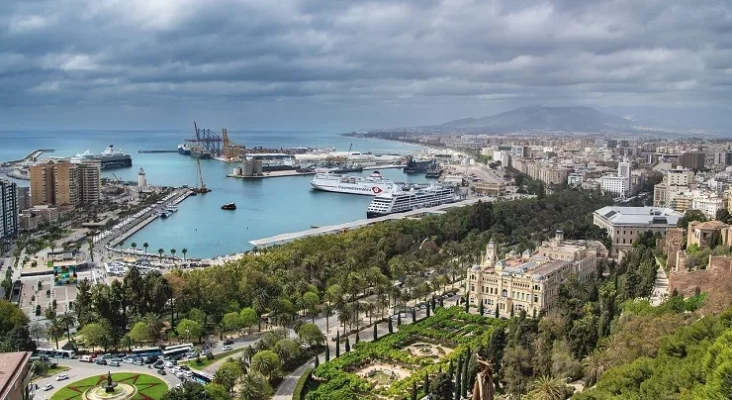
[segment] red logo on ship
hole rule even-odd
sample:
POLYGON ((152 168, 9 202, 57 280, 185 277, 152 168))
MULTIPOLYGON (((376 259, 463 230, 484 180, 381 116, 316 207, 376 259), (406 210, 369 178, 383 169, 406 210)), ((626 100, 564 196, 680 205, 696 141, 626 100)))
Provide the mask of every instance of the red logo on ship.
POLYGON ((379 187, 372 187, 372 191, 376 194, 380 194, 382 191, 383 190, 379 187))

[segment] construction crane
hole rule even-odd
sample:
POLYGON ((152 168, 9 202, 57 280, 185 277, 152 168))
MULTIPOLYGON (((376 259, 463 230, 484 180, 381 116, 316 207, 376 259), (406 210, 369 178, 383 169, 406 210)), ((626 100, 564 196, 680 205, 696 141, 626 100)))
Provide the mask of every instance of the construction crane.
POLYGON ((196 159, 197 161, 197 168, 198 176, 200 183, 200 187, 195 189, 194 190, 195 193, 204 194, 212 191, 211 190, 211 189, 206 188, 203 177, 202 172, 201 166, 200 159, 196 159))
POLYGON ((123 183, 122 179, 118 177, 115 173, 112 173, 112 174, 115 179, 117 183, 121 184, 123 183))

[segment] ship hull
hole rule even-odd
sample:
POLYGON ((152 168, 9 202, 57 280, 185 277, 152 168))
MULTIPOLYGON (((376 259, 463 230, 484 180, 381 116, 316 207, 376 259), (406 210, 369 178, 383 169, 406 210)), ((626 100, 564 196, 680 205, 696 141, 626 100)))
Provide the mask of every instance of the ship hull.
POLYGON ((119 169, 132 167, 132 158, 128 158, 124 159, 111 160, 97 159, 94 160, 100 161, 100 169, 103 170, 119 169))
POLYGON ((191 151, 190 154, 193 158, 204 159, 211 159, 212 157, 210 153, 201 153, 193 151, 191 151))
POLYGON ((322 184, 311 182, 311 187, 315 190, 330 192, 350 194, 358 195, 373 196, 383 192, 388 189, 380 187, 380 185, 374 184, 367 186, 348 185, 340 184, 322 184))
POLYGON ((178 153, 182 155, 189 155, 191 154, 190 150, 187 150, 183 148, 178 148, 178 153))

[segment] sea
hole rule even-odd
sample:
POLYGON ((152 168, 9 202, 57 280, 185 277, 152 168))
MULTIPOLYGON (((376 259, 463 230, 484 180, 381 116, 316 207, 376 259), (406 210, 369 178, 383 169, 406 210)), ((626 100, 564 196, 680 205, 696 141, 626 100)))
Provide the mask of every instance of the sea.
MULTIPOLYGON (((366 218, 366 209, 372 197, 314 191, 310 185, 311 176, 280 177, 250 180, 225 177, 240 164, 211 160, 201 160, 202 171, 206 186, 214 191, 205 195, 190 197, 179 205, 179 211, 166 219, 157 219, 125 241, 126 245, 148 243, 151 251, 176 249, 178 255, 184 247, 188 250, 187 257, 207 258, 243 252, 252 248, 249 241, 286 233, 306 230, 314 226, 327 226, 366 218), (221 204, 236 202, 237 211, 220 210, 221 204)), ((134 131, 0 131, 0 160, 6 161, 21 158, 38 148, 55 149, 41 157, 69 157, 88 150, 97 154, 110 145, 132 155, 134 167, 103 172, 102 176, 136 182, 139 169, 144 169, 148 183, 152 185, 179 186, 183 185, 198 186, 196 159, 174 153, 137 153, 141 150, 175 150, 178 144, 192 136, 192 128, 190 133, 176 130, 134 131)), ((232 129, 228 132, 232 142, 249 147, 260 146, 268 148, 317 147, 347 151, 352 144, 353 151, 370 152, 377 154, 415 154, 422 150, 418 146, 396 142, 345 137, 336 132, 306 131, 239 131, 232 129)), ((381 173, 384 177, 399 181, 418 183, 425 182, 424 176, 405 175, 400 169, 382 169, 381 173)), ((28 181, 14 180, 21 186, 30 186, 28 181)), ((369 175, 374 171, 366 170, 361 175, 369 175)))

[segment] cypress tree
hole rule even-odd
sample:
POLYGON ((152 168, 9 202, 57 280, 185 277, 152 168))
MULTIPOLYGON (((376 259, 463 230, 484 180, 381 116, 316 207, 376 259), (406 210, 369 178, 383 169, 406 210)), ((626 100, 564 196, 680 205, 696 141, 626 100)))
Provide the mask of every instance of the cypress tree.
POLYGON ((432 297, 431 302, 431 306, 433 311, 435 310, 436 306, 436 301, 434 297, 432 297))
POLYGON ((393 319, 389 318, 388 323, 388 331, 390 334, 393 333, 393 325, 392 320, 393 319))
POLYGON ((412 323, 415 323, 416 321, 416 309, 413 308, 412 311, 412 323))
POLYGON ((348 336, 346 336, 345 341, 345 353, 350 352, 351 349, 349 340, 348 336))
POLYGON ((426 317, 430 317, 430 303, 426 303, 426 317))
POLYGON ((315 358, 314 367, 316 368, 320 365, 319 358, 319 357, 317 354, 315 358))
POLYGON ((500 305, 496 304, 495 314, 495 318, 500 318, 499 306, 500 305))
POLYGON ((397 319, 397 326, 400 326, 402 322, 401 319, 401 313, 399 313, 397 319))
POLYGON ((510 317, 514 317, 514 309, 513 304, 510 310, 510 317))
POLYGON ((484 316, 485 310, 483 302, 480 302, 479 307, 479 314, 482 316, 484 316))
POLYGON ((444 308, 444 303, 443 298, 440 298, 439 301, 439 306, 442 308, 444 308))
POLYGON ((413 381, 411 396, 411 400, 417 400, 417 386, 416 381, 413 381))
POLYGON ((359 343, 360 339, 359 335, 359 331, 357 331, 356 334, 355 339, 355 343, 353 344, 355 344, 359 343))
POLYGON ((424 392, 425 394, 429 394, 430 392, 430 387, 429 376, 427 372, 425 372, 424 383, 424 392))
POLYGON ((330 361, 330 353, 329 346, 326 342, 325 353, 325 361, 328 362, 330 361))
POLYGON ((336 341, 336 349, 335 356, 337 359, 340 355, 340 339, 339 332, 337 332, 336 341))
POLYGON ((455 399, 460 399, 461 397, 461 388, 462 370, 462 366, 463 364, 462 359, 458 359, 457 366, 457 368, 455 376, 455 399))
POLYGON ((470 312, 470 301, 469 297, 466 296, 465 299, 465 312, 468 313, 470 312))
POLYGON ((448 373, 451 377, 454 373, 454 367, 452 359, 449 362, 448 369, 448 373))
POLYGON ((461 397, 467 397, 469 378, 469 364, 471 355, 470 353, 470 349, 468 349, 467 355, 464 360, 464 364, 462 369, 463 375, 461 379, 461 397))
POLYGON ((378 324, 376 323, 374 324, 373 339, 374 341, 378 340, 378 333, 377 328, 378 324))

